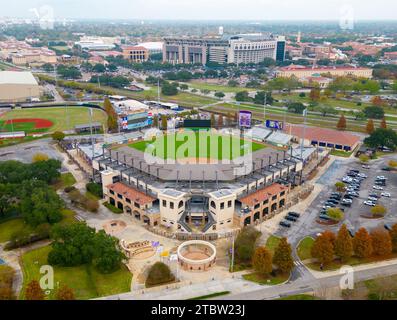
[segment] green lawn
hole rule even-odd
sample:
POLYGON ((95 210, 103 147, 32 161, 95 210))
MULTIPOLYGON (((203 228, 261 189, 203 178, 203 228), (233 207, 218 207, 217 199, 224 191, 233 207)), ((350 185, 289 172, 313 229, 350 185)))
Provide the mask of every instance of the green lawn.
POLYGON ((57 190, 72 186, 77 182, 72 174, 73 173, 68 172, 68 173, 61 174, 61 176, 59 180, 54 186, 56 190, 57 190))
POLYGON ((143 152, 151 153, 151 154, 164 159, 179 159, 187 157, 190 158, 218 159, 219 160, 226 159, 230 160, 243 155, 245 150, 249 153, 250 151, 250 146, 252 146, 252 153, 266 147, 264 145, 242 139, 232 136, 224 136, 203 131, 194 133, 179 134, 177 135, 173 134, 167 135, 157 138, 152 141, 141 141, 128 145, 131 147, 143 152), (175 147, 170 150, 174 151, 167 152, 167 148, 172 148, 168 146, 171 142, 175 142, 175 147))
POLYGON ((279 237, 272 235, 267 239, 266 245, 266 249, 267 247, 271 252, 274 255, 275 250, 277 247, 281 239, 279 237))
POLYGON ((234 93, 242 91, 255 91, 255 89, 242 87, 233 87, 225 85, 220 85, 209 83, 205 83, 198 81, 191 81, 187 83, 189 87, 200 90, 206 90, 222 92, 227 93, 234 93))
MULTIPOLYGON (((3 121, 12 119, 35 118, 40 118, 50 120, 54 124, 48 131, 52 132, 57 131, 72 130, 76 125, 90 123, 90 117, 88 108, 82 107, 69 106, 69 107, 40 108, 28 109, 18 109, 7 112, 0 116, 0 121, 3 121)), ((102 110, 93 109, 93 122, 101 122, 102 124, 106 124, 107 115, 102 110)))
POLYGON ((346 152, 338 150, 332 150, 330 154, 334 156, 342 157, 347 158, 348 158, 353 154, 353 150, 352 152, 346 152))
POLYGON ((311 259, 311 249, 314 243, 314 239, 310 237, 305 237, 305 238, 301 240, 297 248, 297 253, 299 257, 302 261, 304 260, 311 259))
POLYGON ((319 300, 315 296, 307 294, 296 294, 298 295, 293 295, 285 297, 283 297, 275 300, 319 300))
POLYGON ((257 283, 261 285, 277 285, 283 283, 288 280, 289 276, 290 275, 279 275, 273 276, 269 275, 268 277, 265 277, 255 272, 248 274, 242 276, 245 280, 257 283))
POLYGON ((33 232, 34 230, 35 229, 26 224, 25 223, 22 218, 17 218, 15 219, 9 220, 0 224, 0 243, 4 243, 9 241, 12 237, 14 234, 18 234, 25 231, 28 232, 33 232))
MULTIPOLYGON (((51 290, 48 298, 53 299, 55 294, 56 288, 64 284, 73 289, 77 299, 89 299, 107 295, 111 295, 130 291, 132 275, 124 265, 120 270, 110 274, 100 274, 93 267, 86 265, 75 267, 54 267, 54 284, 55 290, 51 290)), ((23 300, 24 290, 29 282, 33 280, 39 280, 42 275, 40 273, 40 267, 47 264, 47 258, 48 254, 51 250, 51 246, 47 246, 30 251, 26 253, 22 256, 22 265, 24 277, 23 288, 20 296, 23 300)))

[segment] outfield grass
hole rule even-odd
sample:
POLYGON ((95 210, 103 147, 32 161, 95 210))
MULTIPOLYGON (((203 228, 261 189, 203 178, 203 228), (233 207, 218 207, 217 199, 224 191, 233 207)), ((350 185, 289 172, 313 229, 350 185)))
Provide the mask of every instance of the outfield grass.
POLYGON ((301 240, 297 248, 297 252, 298 256, 302 261, 304 260, 311 259, 311 249, 314 243, 314 239, 310 237, 305 237, 305 238, 301 240))
MULTIPOLYGON (((76 299, 88 299, 130 291, 132 275, 124 265, 121 269, 111 274, 100 274, 93 266, 86 265, 75 267, 54 267, 54 288, 47 297, 50 299, 54 299, 56 292, 55 292, 58 287, 65 285, 73 289, 76 299)), ((51 246, 47 246, 30 251, 26 253, 22 256, 23 281, 23 288, 19 297, 23 300, 25 289, 28 283, 33 280, 38 280, 43 276, 40 273, 40 266, 48 264, 47 259, 48 255, 51 250, 51 246)))
MULTIPOLYGON (((53 126, 47 130, 52 132, 57 131, 73 130, 76 125, 89 123, 90 119, 89 108, 83 107, 67 106, 69 107, 58 107, 18 109, 7 112, 0 116, 0 121, 4 121, 12 119, 37 118, 47 119, 53 122, 53 126)), ((104 111, 93 109, 93 121, 103 123, 101 124, 106 124, 107 117, 104 111)))
POLYGON ((128 145, 132 148, 134 148, 140 151, 149 153, 163 159, 199 158, 206 159, 231 160, 243 155, 250 143, 252 147, 252 153, 266 147, 264 145, 242 139, 232 136, 224 136, 217 134, 212 134, 208 132, 200 131, 200 132, 180 134, 177 135, 173 134, 161 136, 151 141, 141 141, 128 145), (168 145, 173 142, 175 142, 175 147, 171 149, 172 151, 168 152, 167 148, 172 148, 168 145))

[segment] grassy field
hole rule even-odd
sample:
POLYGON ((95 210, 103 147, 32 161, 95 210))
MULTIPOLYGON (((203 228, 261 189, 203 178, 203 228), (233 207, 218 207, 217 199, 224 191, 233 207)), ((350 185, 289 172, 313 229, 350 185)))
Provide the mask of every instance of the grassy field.
POLYGON ((225 159, 231 160, 244 154, 244 151, 250 143, 252 146, 252 153, 266 147, 264 145, 234 137, 222 136, 202 131, 199 133, 187 133, 186 136, 180 139, 174 134, 166 135, 158 138, 152 141, 138 141, 140 142, 130 144, 129 146, 143 152, 147 152, 164 159, 199 158, 207 159, 211 158, 220 160, 225 159), (171 148, 170 141, 175 141, 175 148, 172 148, 173 152, 168 153, 167 148, 171 148), (183 139, 183 141, 177 141, 183 139))
POLYGON ((227 93, 234 93, 242 91, 255 91, 255 89, 242 87, 233 87, 225 85, 220 85, 209 83, 204 83, 200 81, 191 81, 187 83, 189 87, 200 90, 206 90, 222 92, 227 93))
MULTIPOLYGON (((90 123, 90 117, 88 109, 83 107, 75 107, 70 106, 68 107, 41 108, 29 109, 19 109, 10 111, 0 116, 0 121, 4 121, 12 119, 19 119, 38 118, 50 120, 54 125, 48 130, 52 132, 57 131, 73 130, 76 125, 90 123)), ((106 124, 106 115, 102 110, 93 109, 93 122, 101 122, 102 124, 106 124)))
POLYGON ((72 174, 73 173, 67 172, 69 173, 65 173, 61 174, 61 176, 58 182, 54 184, 54 188, 57 190, 72 186, 77 182, 72 174))
POLYGON ((15 233, 16 234, 23 232, 33 232, 34 228, 30 227, 29 225, 25 224, 22 218, 18 218, 16 219, 8 220, 8 221, 1 223, 0 224, 0 243, 4 243, 9 241, 12 237, 15 233))
POLYGON ((266 277, 255 272, 253 273, 242 275, 245 280, 257 283, 261 285, 277 285, 283 283, 288 280, 289 276, 290 275, 284 274, 282 274, 274 276, 270 275, 266 277))
MULTIPOLYGON (((0 243, 4 243, 10 241, 14 234, 28 233, 32 233, 36 230, 24 222, 22 218, 16 218, 14 219, 8 220, 4 222, 0 223, 0 243)), ((63 220, 58 223, 62 224, 66 224, 75 222, 75 212, 71 210, 67 209, 62 209, 63 220)))
MULTIPOLYGON (((88 299, 130 291, 132 275, 124 265, 120 270, 110 274, 100 274, 93 267, 86 265, 75 267, 54 267, 54 282, 55 290, 51 290, 48 298, 53 299, 57 288, 62 285, 66 285, 74 290, 76 299, 88 299)), ((51 250, 51 246, 46 246, 41 248, 27 252, 22 256, 23 280, 23 289, 20 296, 23 299, 25 289, 27 284, 33 280, 39 280, 42 275, 40 273, 40 267, 47 264, 47 258, 48 254, 51 250)))
POLYGON ((271 235, 267 240, 266 244, 266 248, 270 250, 273 255, 274 255, 274 252, 278 245, 281 239, 280 238, 273 235, 271 235))
POLYGON ((314 241, 314 239, 310 237, 305 237, 299 244, 297 249, 297 253, 299 257, 302 261, 304 260, 311 259, 311 249, 313 245, 314 241))

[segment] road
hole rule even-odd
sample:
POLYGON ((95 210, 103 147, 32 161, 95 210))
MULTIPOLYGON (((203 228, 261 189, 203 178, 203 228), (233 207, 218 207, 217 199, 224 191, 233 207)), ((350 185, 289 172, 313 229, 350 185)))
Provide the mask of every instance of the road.
MULTIPOLYGON (((341 279, 341 275, 334 275, 332 276, 319 279, 305 280, 299 280, 289 283, 272 287, 265 287, 265 288, 249 292, 245 292, 241 294, 230 295, 223 297, 217 299, 221 300, 268 300, 275 299, 286 296, 305 293, 326 288, 338 287, 341 279)), ((354 272, 354 281, 355 283, 375 278, 382 276, 383 277, 389 276, 397 274, 397 265, 389 265, 387 266, 369 269, 354 272)))

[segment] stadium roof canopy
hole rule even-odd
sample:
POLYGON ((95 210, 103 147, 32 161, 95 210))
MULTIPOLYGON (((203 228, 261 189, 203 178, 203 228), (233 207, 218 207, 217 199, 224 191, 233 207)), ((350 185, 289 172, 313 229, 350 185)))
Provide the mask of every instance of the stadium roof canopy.
POLYGON ((7 71, 1 71, 0 74, 0 84, 13 84, 32 85, 38 85, 38 84, 31 72, 8 71, 7 71))

